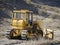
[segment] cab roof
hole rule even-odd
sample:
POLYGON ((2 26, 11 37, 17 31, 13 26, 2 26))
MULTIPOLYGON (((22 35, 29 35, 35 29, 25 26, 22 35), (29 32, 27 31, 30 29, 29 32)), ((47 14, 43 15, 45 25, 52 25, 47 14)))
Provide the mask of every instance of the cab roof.
POLYGON ((21 12, 25 13, 27 12, 31 12, 33 11, 25 10, 13 10, 13 12, 21 12))

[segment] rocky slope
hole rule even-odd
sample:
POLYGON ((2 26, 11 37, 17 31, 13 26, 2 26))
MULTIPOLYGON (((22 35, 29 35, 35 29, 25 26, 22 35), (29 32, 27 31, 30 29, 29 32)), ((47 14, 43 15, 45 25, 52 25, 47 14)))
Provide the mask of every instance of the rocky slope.
MULTIPOLYGON (((33 41, 31 40, 30 41, 26 41, 26 40, 12 40, 12 39, 9 39, 6 37, 6 33, 11 30, 11 25, 10 24, 11 24, 11 20, 10 19, 11 19, 11 13, 15 5, 12 4, 15 4, 14 2, 14 0, 11 0, 11 1, 10 0, 2 0, 3 3, 0 4, 0 45, 28 45, 29 43, 30 45, 59 45, 60 44, 60 36, 59 35, 60 35, 60 17, 59 16, 60 16, 60 15, 57 15, 55 11, 53 11, 54 12, 54 15, 49 12, 46 12, 49 13, 49 15, 43 13, 42 15, 38 15, 38 14, 36 14, 34 15, 34 19, 37 19, 42 21, 42 25, 41 26, 42 26, 42 28, 49 28, 49 29, 52 29, 54 31, 54 39, 52 40, 39 39, 37 42, 36 40, 33 41), (55 18, 53 18, 55 16, 55 18), (55 14, 56 14, 56 15, 55 14), (53 15, 53 16, 52 16, 53 15), (57 17, 57 18, 56 17, 57 17), (58 17, 59 17, 59 18, 58 17), (58 18, 58 19, 57 18, 58 18), (48 22, 47 21, 48 21, 48 22), (48 43, 47 43, 48 42, 48 43)), ((38 6, 37 7, 35 7, 36 5, 33 4, 33 5, 32 4, 27 4, 23 0, 17 0, 16 8, 18 8, 18 9, 28 9, 34 11, 34 13, 38 13, 38 7, 39 9, 41 8, 39 6, 40 4, 37 3, 35 0, 33 1, 35 4, 38 4, 38 6), (37 11, 37 12, 36 11, 37 11)), ((50 9, 51 6, 46 6, 45 4, 44 6, 48 7, 50 9)), ((39 1, 43 1, 43 0, 37 0, 40 3, 39 1)), ((59 7, 58 10, 60 9, 59 7)), ((55 8, 55 7, 52 7, 55 8)), ((57 7, 56 8, 57 9, 57 7)), ((39 11, 40 12, 40 11, 39 11)), ((60 14, 60 13, 59 13, 60 14)))

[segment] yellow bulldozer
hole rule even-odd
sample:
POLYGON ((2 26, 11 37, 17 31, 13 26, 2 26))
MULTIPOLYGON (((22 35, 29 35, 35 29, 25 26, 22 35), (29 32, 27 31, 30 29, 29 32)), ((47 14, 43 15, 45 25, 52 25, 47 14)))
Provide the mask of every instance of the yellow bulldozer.
POLYGON ((12 25, 12 30, 10 31, 9 36, 11 39, 17 38, 24 39, 36 39, 34 38, 39 39, 40 37, 44 37, 49 39, 53 39, 53 31, 48 29, 42 30, 41 25, 41 21, 36 20, 32 20, 35 19, 33 17, 34 15, 32 11, 26 10, 13 10, 12 13, 12 22, 11 27, 12 25))

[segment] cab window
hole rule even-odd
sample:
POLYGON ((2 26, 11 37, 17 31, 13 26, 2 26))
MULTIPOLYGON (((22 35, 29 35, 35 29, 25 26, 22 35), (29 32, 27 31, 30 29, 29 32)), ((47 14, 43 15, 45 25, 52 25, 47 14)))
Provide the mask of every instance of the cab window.
POLYGON ((24 13, 16 12, 14 12, 13 17, 14 15, 14 19, 24 19, 24 13))

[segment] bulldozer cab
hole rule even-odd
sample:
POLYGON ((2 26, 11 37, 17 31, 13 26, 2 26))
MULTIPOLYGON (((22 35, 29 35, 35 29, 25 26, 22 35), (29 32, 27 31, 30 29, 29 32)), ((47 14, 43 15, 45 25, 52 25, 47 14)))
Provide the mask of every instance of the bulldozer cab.
POLYGON ((14 24, 13 21, 16 20, 14 21, 20 20, 24 20, 26 24, 28 24, 32 25, 33 19, 33 12, 28 10, 15 10, 13 11, 12 20, 12 24, 14 24))
POLYGON ((12 19, 20 20, 24 20, 29 21, 27 20, 32 21, 33 21, 33 15, 32 11, 26 10, 14 10, 13 12, 12 19))
POLYGON ((13 11, 14 18, 19 18, 20 17, 20 19, 23 19, 25 16, 27 16, 27 14, 31 16, 31 14, 34 12, 28 10, 15 10, 13 11), (18 17, 18 16, 20 16, 18 17))

